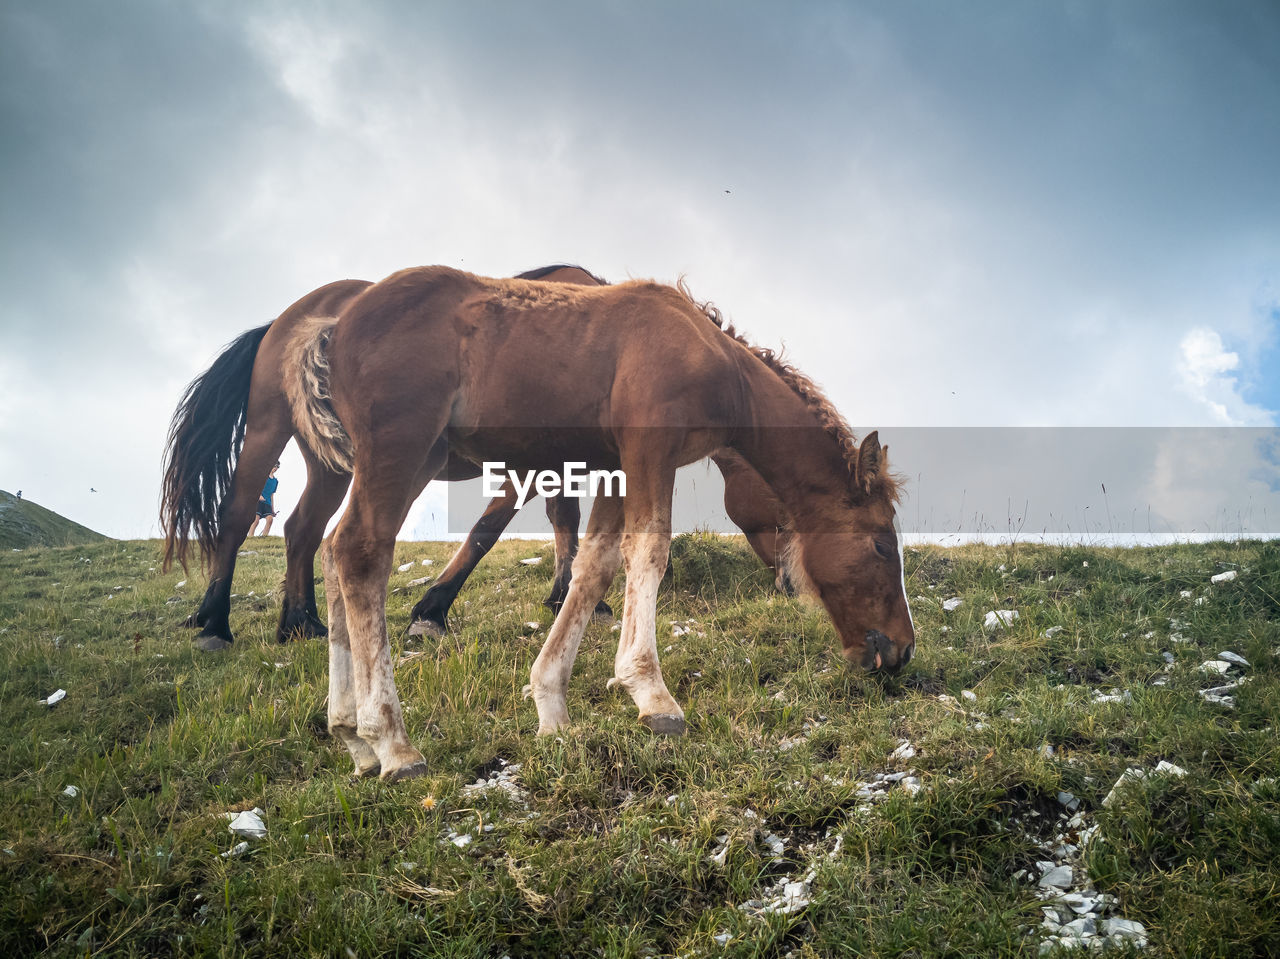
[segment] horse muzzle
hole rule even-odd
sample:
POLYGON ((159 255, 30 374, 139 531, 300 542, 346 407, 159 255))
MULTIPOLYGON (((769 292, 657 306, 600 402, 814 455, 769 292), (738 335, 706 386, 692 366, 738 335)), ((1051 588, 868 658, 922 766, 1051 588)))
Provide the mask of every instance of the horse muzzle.
POLYGON ((914 653, 914 640, 904 648, 897 647, 886 634, 874 629, 866 633, 865 644, 860 656, 856 650, 849 650, 846 654, 850 661, 869 671, 884 671, 890 673, 896 672, 909 662, 914 653))

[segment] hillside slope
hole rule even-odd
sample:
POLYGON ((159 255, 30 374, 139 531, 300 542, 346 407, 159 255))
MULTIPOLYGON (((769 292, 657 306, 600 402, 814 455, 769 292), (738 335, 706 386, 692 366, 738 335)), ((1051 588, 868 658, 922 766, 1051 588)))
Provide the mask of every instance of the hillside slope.
POLYGON ((60 546, 77 545, 105 541, 107 537, 25 499, 20 500, 8 492, 0 490, 0 548, 9 549, 33 546, 60 546))

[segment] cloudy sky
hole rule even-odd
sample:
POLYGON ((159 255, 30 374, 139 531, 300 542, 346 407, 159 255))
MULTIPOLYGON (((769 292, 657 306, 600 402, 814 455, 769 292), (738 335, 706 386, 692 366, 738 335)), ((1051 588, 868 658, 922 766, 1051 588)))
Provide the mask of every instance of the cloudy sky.
MULTIPOLYGON (((499 276, 553 262, 577 262, 610 279, 684 277, 760 344, 778 346, 825 387, 849 420, 892 443, 894 427, 1274 427, 1280 382, 1280 7, 1256 2, 871 3, 839 2, 324 3, 0 0, 0 276, 0 485, 112 536, 155 536, 164 432, 182 390, 239 332, 267 321, 308 290, 341 276, 377 279, 405 266, 438 262, 499 276)), ((1092 496, 1103 480, 1152 496, 1178 452, 1167 444, 1147 459, 1079 480, 1092 496)), ((1276 493, 1275 458, 1234 471, 1246 498, 1276 493)), ((300 458, 286 455, 279 502, 288 511, 305 479, 300 458)), ((946 466, 894 460, 924 491, 944 484, 946 466)), ((429 536, 440 495, 429 489, 405 533, 429 536)))

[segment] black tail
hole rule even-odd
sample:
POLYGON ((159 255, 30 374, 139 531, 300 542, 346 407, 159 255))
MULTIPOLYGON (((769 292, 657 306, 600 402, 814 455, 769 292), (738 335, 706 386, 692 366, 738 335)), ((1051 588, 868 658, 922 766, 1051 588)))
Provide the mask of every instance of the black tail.
POLYGON ((189 532, 193 532, 204 558, 213 553, 218 536, 221 504, 228 490, 243 441, 252 370, 261 341, 269 328, 269 324, 242 334, 226 348, 205 373, 195 379, 187 389, 172 419, 166 446, 160 517, 165 536, 163 567, 167 570, 175 559, 186 569, 189 532))

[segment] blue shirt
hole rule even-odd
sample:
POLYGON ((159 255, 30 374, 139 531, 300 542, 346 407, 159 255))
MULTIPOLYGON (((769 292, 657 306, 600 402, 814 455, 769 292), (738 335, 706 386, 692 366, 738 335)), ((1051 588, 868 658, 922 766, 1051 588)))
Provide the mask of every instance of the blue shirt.
POLYGON ((278 487, 278 479, 274 477, 269 477, 259 497, 266 501, 268 505, 273 507, 273 496, 278 487))

